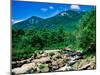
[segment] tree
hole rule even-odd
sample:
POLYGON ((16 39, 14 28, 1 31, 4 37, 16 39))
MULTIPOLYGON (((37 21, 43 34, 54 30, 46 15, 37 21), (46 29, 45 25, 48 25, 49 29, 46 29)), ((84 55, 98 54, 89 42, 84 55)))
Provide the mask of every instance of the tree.
MULTIPOLYGON (((86 50, 90 47, 92 46, 90 45, 96 44, 96 13, 95 9, 89 12, 86 12, 84 16, 82 18, 79 23, 80 25, 79 30, 78 28, 79 31, 77 33, 77 40, 81 41, 80 42, 80 47, 81 47, 85 50, 86 50)), ((91 49, 95 51, 94 52, 96 51, 93 49, 91 49)))

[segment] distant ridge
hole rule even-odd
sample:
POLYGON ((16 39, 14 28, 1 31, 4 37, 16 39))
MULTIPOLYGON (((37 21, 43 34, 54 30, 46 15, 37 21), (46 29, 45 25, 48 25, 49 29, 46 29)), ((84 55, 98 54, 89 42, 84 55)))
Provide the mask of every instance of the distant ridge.
POLYGON ((45 19, 39 17, 33 16, 25 20, 14 24, 13 27, 16 28, 27 29, 33 26, 39 28, 45 28, 52 29, 56 29, 60 26, 63 25, 63 26, 67 31, 69 28, 73 28, 71 29, 76 28, 74 27, 78 24, 77 23, 84 13, 85 12, 80 12, 80 13, 77 11, 71 10, 67 10, 69 11, 64 11, 60 13, 59 13, 56 15, 52 17, 45 19))

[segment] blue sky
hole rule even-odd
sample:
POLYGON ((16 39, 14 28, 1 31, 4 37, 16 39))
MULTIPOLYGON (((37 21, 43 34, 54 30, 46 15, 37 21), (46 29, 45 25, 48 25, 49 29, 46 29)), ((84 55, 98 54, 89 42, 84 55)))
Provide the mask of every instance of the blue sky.
POLYGON ((33 2, 25 2, 12 0, 12 21, 15 23, 26 19, 32 16, 37 16, 43 18, 47 18, 55 15, 59 13, 60 12, 72 9, 80 11, 89 11, 93 8, 95 7, 93 6, 88 6, 84 5, 86 6, 79 5, 61 4, 47 3, 33 2))

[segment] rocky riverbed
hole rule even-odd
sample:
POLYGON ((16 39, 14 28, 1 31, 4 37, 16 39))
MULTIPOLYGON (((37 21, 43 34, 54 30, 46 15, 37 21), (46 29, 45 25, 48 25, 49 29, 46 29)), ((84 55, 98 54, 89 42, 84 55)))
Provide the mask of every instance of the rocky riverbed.
POLYGON ((91 59, 86 59, 83 54, 84 53, 82 53, 78 51, 71 51, 70 49, 68 50, 56 50, 42 51, 35 54, 33 54, 31 58, 19 61, 12 61, 12 73, 13 75, 22 74, 27 74, 36 73, 49 72, 64 71, 69 71, 78 70, 82 70, 95 69, 96 67, 95 56, 91 57, 91 59))

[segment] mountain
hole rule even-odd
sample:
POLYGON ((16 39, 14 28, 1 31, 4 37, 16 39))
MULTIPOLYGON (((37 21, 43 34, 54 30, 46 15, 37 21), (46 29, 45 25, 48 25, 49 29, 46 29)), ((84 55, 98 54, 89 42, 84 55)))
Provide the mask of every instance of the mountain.
POLYGON ((70 31, 74 29, 75 29, 76 26, 81 17, 82 17, 83 13, 84 12, 80 12, 72 10, 67 10, 69 11, 64 11, 52 17, 45 19, 40 18, 38 17, 32 16, 32 17, 27 19, 27 20, 14 24, 13 27, 22 28, 20 29, 25 29, 29 28, 33 26, 41 29, 42 28, 54 29, 54 30, 60 27, 61 26, 62 26, 66 29, 64 30, 70 31))
POLYGON ((37 26, 41 28, 42 27, 43 28, 47 28, 52 29, 59 28, 59 26, 63 26, 67 31, 70 31, 72 29, 73 30, 76 26, 83 14, 83 12, 80 13, 76 11, 68 10, 70 11, 65 11, 60 13, 57 15, 44 20, 43 21, 38 23, 37 26))
POLYGON ((23 21, 13 24, 13 27, 16 28, 26 29, 29 28, 34 25, 44 20, 45 19, 43 19, 39 17, 33 16, 23 21))

